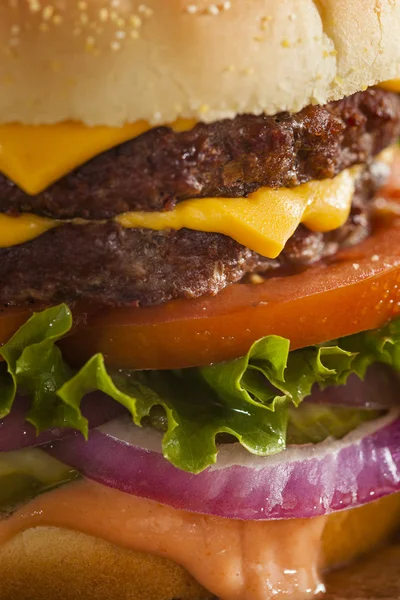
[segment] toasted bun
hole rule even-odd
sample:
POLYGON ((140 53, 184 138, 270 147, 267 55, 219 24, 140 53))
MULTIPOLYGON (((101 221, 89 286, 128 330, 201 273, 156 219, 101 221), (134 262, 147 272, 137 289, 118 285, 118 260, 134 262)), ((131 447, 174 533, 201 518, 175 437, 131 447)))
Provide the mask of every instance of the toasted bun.
MULTIPOLYGON (((81 600, 168 600, 208 600, 213 596, 205 590, 180 566, 163 558, 119 548, 101 540, 73 531, 41 527, 21 533, 0 548, 0 600, 81 600)), ((329 567, 345 562, 381 543, 399 522, 400 512, 400 494, 360 508, 334 514, 329 517, 324 533, 323 544, 324 563, 329 567)), ((365 582, 365 589, 373 590, 375 582, 381 597, 400 598, 400 580, 398 573, 400 550, 396 550, 391 561, 373 561, 368 567, 368 578, 365 582), (390 586, 391 594, 386 595, 382 583, 390 586)), ((346 588, 342 577, 334 575, 332 579, 332 590, 338 589, 343 598, 363 598, 357 587, 346 588)), ((363 581, 362 571, 355 569, 358 581, 363 581)), ((371 594, 367 597, 371 600, 375 597, 371 594)))
POLYGON ((145 118, 153 124, 170 122, 181 116, 209 121, 247 112, 274 114, 282 110, 297 111, 310 103, 322 103, 348 95, 382 81, 400 76, 400 0, 251 0, 133 0, 61 0, 50 2, 40 0, 6 0, 0 6, 0 122, 51 123, 72 119, 91 125, 100 124, 115 126, 145 118))

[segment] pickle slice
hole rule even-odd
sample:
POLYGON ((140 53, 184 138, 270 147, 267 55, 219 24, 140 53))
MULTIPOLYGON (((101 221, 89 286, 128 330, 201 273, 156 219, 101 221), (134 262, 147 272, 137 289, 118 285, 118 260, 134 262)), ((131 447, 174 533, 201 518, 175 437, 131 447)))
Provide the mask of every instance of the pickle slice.
POLYGON ((287 444, 297 444, 299 445, 309 443, 317 444, 330 437, 336 439, 340 439, 364 423, 378 418, 383 415, 383 411, 362 409, 344 406, 336 406, 320 404, 310 404, 304 403, 298 408, 290 407, 287 435, 287 444))
POLYGON ((79 473, 37 448, 27 448, 16 451, 0 453, 0 512, 7 513, 11 512, 18 506, 30 500, 39 494, 79 478, 79 473))

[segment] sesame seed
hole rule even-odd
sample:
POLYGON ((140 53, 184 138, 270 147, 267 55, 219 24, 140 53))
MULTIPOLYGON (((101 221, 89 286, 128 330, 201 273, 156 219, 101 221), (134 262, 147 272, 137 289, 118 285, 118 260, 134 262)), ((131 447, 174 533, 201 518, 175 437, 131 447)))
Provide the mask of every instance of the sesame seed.
POLYGON ((143 4, 140 4, 138 8, 138 12, 142 14, 143 16, 147 18, 151 17, 154 13, 154 11, 150 8, 147 6, 143 4))
POLYGON ((263 16, 260 20, 260 27, 263 31, 267 30, 269 24, 272 20, 272 17, 270 16, 263 16))
POLYGON ((42 18, 45 20, 50 20, 53 15, 54 11, 54 7, 49 5, 45 7, 42 12, 42 18))
POLYGON ((137 15, 131 15, 129 19, 130 24, 135 28, 139 28, 142 24, 142 19, 137 15))
POLYGON ((41 6, 39 1, 37 0, 28 0, 28 6, 30 11, 34 13, 38 12, 41 10, 41 6))
POLYGON ((109 12, 107 8, 101 8, 99 12, 99 17, 100 21, 105 22, 108 20, 109 16, 109 12))
POLYGON ((209 105, 205 104, 202 104, 199 109, 199 113, 204 114, 208 112, 210 108, 209 105))
POLYGON ((211 15, 215 16, 218 15, 220 11, 219 7, 215 4, 211 4, 207 9, 207 12, 211 15))
POLYGON ((92 36, 88 36, 86 39, 86 49, 88 50, 92 50, 95 46, 95 38, 92 36))

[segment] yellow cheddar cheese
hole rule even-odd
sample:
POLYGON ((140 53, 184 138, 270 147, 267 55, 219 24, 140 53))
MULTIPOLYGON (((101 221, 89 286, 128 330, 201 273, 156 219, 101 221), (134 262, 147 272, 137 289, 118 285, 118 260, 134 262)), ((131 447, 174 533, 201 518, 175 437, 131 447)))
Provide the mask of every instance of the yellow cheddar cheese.
MULTIPOLYGON (((133 138, 149 130, 152 126, 147 121, 139 121, 132 124, 128 124, 120 128, 102 126, 90 127, 74 122, 70 122, 48 125, 33 126, 14 123, 0 125, 0 172, 4 174, 28 194, 35 195, 43 191, 53 183, 73 170, 99 154, 133 138)), ((195 121, 181 119, 170 125, 176 131, 183 131, 194 127, 195 121)))
POLYGON ((392 79, 394 80, 389 80, 379 84, 379 87, 389 91, 400 93, 400 79, 392 79))
MULTIPOLYGON (((245 198, 208 198, 187 200, 178 204, 173 210, 161 212, 130 212, 114 217, 116 221, 126 228, 143 228, 157 230, 188 228, 194 230, 225 234, 247 247, 267 257, 275 258, 301 222, 314 231, 329 231, 342 226, 348 218, 354 192, 355 183, 360 167, 354 167, 344 171, 334 178, 320 181, 314 181, 292 188, 283 188, 276 190, 269 188, 262 188, 245 198)), ((8 247, 28 241, 54 227, 59 226, 62 222, 29 214, 18 216, 0 215, 0 247, 8 247)), ((68 221, 84 226, 85 220, 68 221)))
POLYGON ((288 240, 301 222, 311 229, 317 231, 329 231, 342 226, 347 220, 350 210, 359 166, 342 172, 334 178, 321 181, 314 181, 292 188, 282 188, 278 189, 262 188, 245 198, 210 198, 189 200, 179 203, 172 211, 156 212, 129 212, 115 218, 120 224, 128 228, 143 228, 157 230, 189 228, 187 229, 225 234, 245 246, 267 257, 274 258, 279 255, 288 240))
POLYGON ((56 220, 50 219, 27 213, 18 216, 0 215, 0 248, 6 248, 27 242, 37 237, 58 225, 56 220))

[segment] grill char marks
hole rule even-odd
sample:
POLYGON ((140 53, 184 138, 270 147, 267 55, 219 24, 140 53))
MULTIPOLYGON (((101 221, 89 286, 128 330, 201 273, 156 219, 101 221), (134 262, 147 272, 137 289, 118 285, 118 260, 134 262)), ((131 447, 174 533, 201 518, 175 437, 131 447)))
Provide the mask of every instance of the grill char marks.
POLYGON ((342 228, 326 234, 310 232, 300 225, 279 257, 274 260, 264 258, 223 235, 186 230, 161 232, 139 229, 124 229, 115 223, 80 225, 63 225, 48 232, 28 243, 6 249, 0 249, 0 304, 22 304, 32 301, 51 303, 81 299, 117 306, 128 305, 144 306, 158 304, 180 297, 194 297, 217 293, 226 286, 254 273, 262 273, 266 276, 290 273, 324 257, 333 255, 341 247, 361 241, 369 233, 371 198, 376 187, 381 181, 381 173, 374 168, 366 170, 359 180, 350 218, 342 228))
POLYGON ((163 127, 156 128, 91 160, 38 195, 33 197, 27 195, 4 176, 0 175, 0 212, 32 212, 56 218, 69 218, 106 219, 127 211, 154 211, 172 208, 176 203, 189 198, 212 196, 238 197, 249 194, 262 186, 276 187, 295 186, 310 180, 328 178, 357 163, 365 163, 400 136, 400 97, 387 91, 370 89, 326 106, 311 106, 294 115, 283 113, 273 117, 245 115, 207 125, 199 124, 190 131, 178 133, 163 127))

